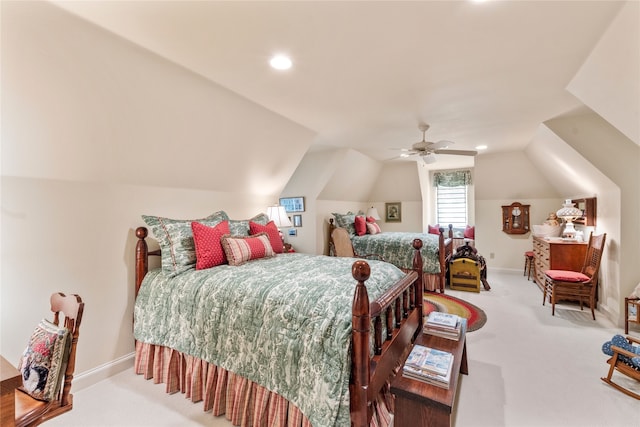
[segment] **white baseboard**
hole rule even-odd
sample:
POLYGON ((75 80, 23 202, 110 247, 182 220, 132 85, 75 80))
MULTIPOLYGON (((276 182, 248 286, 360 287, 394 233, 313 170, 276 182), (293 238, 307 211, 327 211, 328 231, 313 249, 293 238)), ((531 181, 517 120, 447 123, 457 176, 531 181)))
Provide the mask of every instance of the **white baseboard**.
POLYGON ((127 369, 133 370, 134 363, 135 351, 119 358, 82 373, 74 375, 72 388, 72 392, 81 390, 97 383, 109 377, 119 373, 127 369))

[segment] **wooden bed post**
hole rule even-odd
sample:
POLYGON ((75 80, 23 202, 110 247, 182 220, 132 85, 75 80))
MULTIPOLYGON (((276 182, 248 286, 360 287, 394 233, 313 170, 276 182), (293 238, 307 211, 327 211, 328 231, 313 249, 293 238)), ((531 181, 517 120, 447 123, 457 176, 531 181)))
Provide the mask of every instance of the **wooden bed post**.
POLYGON ((145 240, 148 234, 146 227, 138 227, 135 232, 138 241, 136 244, 135 267, 135 297, 137 297, 141 283, 148 270, 148 247, 145 240))
POLYGON ((419 331, 422 331, 423 323, 423 315, 422 317, 423 309, 424 288, 423 277, 423 262, 421 254, 421 250, 423 243, 421 239, 414 239, 413 243, 413 247, 415 250, 413 261, 413 269, 418 275, 414 288, 415 290, 415 305, 421 315, 419 321, 419 331))
POLYGON ((352 276, 357 282, 352 307, 352 377, 350 386, 351 416, 351 427, 367 427, 372 415, 372 409, 368 400, 367 395, 370 378, 370 354, 369 347, 371 319, 368 293, 364 283, 370 276, 370 267, 367 262, 360 260, 354 263, 352 267, 352 276))

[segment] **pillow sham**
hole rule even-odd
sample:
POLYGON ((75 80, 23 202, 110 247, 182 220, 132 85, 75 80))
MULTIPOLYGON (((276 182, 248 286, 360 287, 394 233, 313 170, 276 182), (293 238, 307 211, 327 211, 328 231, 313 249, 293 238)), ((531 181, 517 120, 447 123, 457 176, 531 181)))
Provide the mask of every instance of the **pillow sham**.
POLYGON ((227 235, 222 237, 222 245, 226 255, 229 265, 237 266, 245 263, 251 260, 276 256, 266 233, 260 233, 254 236, 235 236, 227 235))
POLYGON ((345 228, 349 233, 352 236, 356 235, 355 224, 355 219, 356 215, 352 213, 343 214, 333 213, 332 214, 336 220, 336 224, 338 227, 345 228))
POLYGON ((464 231, 464 238, 471 239, 475 239, 475 226, 471 226, 467 225, 464 231))
POLYGON ((367 223, 366 225, 368 233, 373 235, 376 234, 381 233, 381 231, 380 227, 377 223, 373 222, 375 223, 367 223))
POLYGON ((230 234, 229 225, 229 221, 225 220, 212 227, 196 222, 191 223, 195 247, 196 259, 196 270, 208 269, 218 265, 225 264, 227 260, 221 241, 222 236, 230 234))
POLYGON ((367 224, 366 219, 364 216, 356 215, 354 221, 354 225, 357 236, 361 236, 367 233, 367 224))
POLYGON ((258 224, 265 225, 269 222, 269 218, 265 213, 261 213, 247 220, 229 220, 230 234, 237 236, 250 236, 250 222, 254 222, 258 224))
POLYGON ((439 228, 440 228, 439 224, 433 225, 435 226, 428 225, 428 233, 431 234, 440 234, 439 228))
POLYGON ((260 233, 266 233, 269 239, 274 252, 277 253, 283 253, 284 251, 283 243, 281 235, 279 230, 276 225, 274 221, 270 221, 265 225, 260 224, 250 220, 249 224, 250 234, 252 235, 256 235, 260 233))
POLYGON ((194 267, 196 263, 196 255, 191 222, 197 222, 212 227, 225 220, 230 220, 224 211, 218 211, 207 217, 200 219, 180 220, 154 216, 142 215, 144 221, 151 230, 154 236, 157 240, 160 246, 162 258, 161 263, 163 271, 167 273, 172 277, 181 273, 194 267))
POLYGON ((63 368, 67 363, 71 341, 68 329, 59 327, 44 318, 36 327, 20 359, 18 367, 22 377, 22 385, 20 389, 35 399, 45 401, 50 401, 55 399, 64 375, 63 368))

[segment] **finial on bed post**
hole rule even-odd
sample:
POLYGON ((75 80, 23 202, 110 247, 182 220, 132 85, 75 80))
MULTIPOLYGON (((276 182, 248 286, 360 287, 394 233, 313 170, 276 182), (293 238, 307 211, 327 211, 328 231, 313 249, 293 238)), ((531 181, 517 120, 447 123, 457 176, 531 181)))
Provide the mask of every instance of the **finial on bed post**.
POLYGON ((372 410, 368 404, 367 393, 370 375, 370 360, 369 341, 371 320, 370 315, 370 304, 367 290, 364 282, 370 277, 370 266, 366 261, 358 260, 352 266, 352 276, 357 281, 352 308, 352 359, 353 363, 352 380, 350 393, 351 405, 351 425, 355 427, 368 426, 369 414, 372 410))
POLYGON ((137 297, 141 283, 148 270, 148 247, 145 240, 148 235, 148 230, 144 227, 139 227, 134 231, 138 240, 136 244, 135 275, 135 296, 137 297))
POLYGON ((421 250, 423 243, 421 239, 414 239, 413 243, 413 247, 415 250, 413 261, 413 269, 418 275, 418 277, 414 288, 415 296, 415 300, 414 302, 420 314, 419 319, 419 326, 418 330, 421 331, 423 324, 423 306, 424 284, 423 261, 421 253, 421 250))

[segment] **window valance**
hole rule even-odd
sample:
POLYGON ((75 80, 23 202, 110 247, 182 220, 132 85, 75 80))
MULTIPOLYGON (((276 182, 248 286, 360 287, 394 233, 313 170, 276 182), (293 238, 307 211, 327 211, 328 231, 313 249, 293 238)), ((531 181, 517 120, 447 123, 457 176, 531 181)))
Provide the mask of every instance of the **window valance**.
POLYGON ((433 177, 433 187, 454 187, 466 185, 470 185, 472 183, 471 174, 471 170, 458 170, 456 171, 434 172, 433 177))

